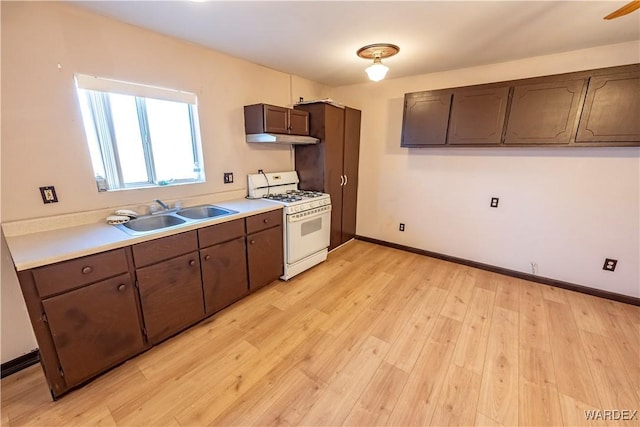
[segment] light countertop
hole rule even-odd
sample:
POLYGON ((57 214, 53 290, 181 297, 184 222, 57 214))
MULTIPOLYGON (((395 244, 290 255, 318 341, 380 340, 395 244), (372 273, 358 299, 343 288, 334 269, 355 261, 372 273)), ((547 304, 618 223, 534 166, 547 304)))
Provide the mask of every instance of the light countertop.
POLYGON ((180 233, 265 212, 281 209, 282 205, 264 200, 240 199, 218 202, 214 205, 239 212, 215 218, 191 222, 137 236, 130 235, 116 227, 103 221, 23 234, 8 234, 5 229, 6 240, 17 271, 20 271, 101 252, 128 246, 134 244, 180 233))

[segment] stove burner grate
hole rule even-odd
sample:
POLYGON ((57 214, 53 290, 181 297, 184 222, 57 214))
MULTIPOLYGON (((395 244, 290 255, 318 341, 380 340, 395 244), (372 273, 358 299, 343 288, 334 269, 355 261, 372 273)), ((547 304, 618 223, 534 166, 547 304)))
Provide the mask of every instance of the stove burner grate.
POLYGON ((277 194, 269 194, 265 196, 264 197, 264 198, 288 203, 302 200, 302 196, 297 195, 293 194, 287 194, 279 193, 277 194))

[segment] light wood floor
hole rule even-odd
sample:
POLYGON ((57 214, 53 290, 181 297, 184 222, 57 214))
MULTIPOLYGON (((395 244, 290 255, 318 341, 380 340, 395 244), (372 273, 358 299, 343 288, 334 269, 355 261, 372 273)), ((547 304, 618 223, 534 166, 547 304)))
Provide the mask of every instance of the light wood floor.
POLYGON ((113 370, 56 402, 51 401, 40 367, 34 366, 2 380, 2 424, 14 426, 168 425, 177 426, 232 425, 495 425, 639 425, 639 421, 585 421, 584 409, 640 410, 640 308, 441 261, 356 240, 332 253, 327 262, 287 282, 275 283, 172 339, 113 370))

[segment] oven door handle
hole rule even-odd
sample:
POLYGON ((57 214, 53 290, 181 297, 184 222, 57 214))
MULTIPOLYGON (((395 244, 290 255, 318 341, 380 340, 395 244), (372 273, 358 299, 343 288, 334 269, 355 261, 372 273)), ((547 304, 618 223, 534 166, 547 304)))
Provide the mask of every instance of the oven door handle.
POLYGON ((287 222, 292 223, 302 221, 306 221, 311 220, 324 215, 329 215, 332 209, 331 205, 325 205, 325 206, 301 213, 293 214, 287 214, 287 222))

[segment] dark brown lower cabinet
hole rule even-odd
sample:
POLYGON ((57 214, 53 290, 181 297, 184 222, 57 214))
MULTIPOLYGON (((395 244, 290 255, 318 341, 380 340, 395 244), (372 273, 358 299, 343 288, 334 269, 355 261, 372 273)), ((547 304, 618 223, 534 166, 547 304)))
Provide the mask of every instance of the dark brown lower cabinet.
POLYGON ((279 278, 284 273, 283 256, 283 236, 282 225, 247 235, 247 253, 249 276, 249 285, 251 290, 256 290, 266 285, 279 278))
POLYGON ((142 332, 140 326, 134 289, 129 273, 119 276, 50 298, 44 299, 42 303, 57 352, 67 386, 74 386, 142 351, 144 346, 142 332))
POLYGON ((247 274, 245 236, 230 241, 206 248, 200 250, 200 254, 205 307, 206 314, 212 314, 245 296, 249 293, 247 274))
POLYGON ((202 319, 204 315, 204 307, 199 255, 197 251, 136 270, 143 316, 147 336, 150 343, 155 344, 169 337, 202 319))
POLYGON ((54 399, 116 365, 183 330, 257 289, 279 278, 283 273, 283 259, 282 208, 259 214, 135 244, 131 246, 20 271, 18 277, 40 352, 41 363, 52 395, 54 399))

